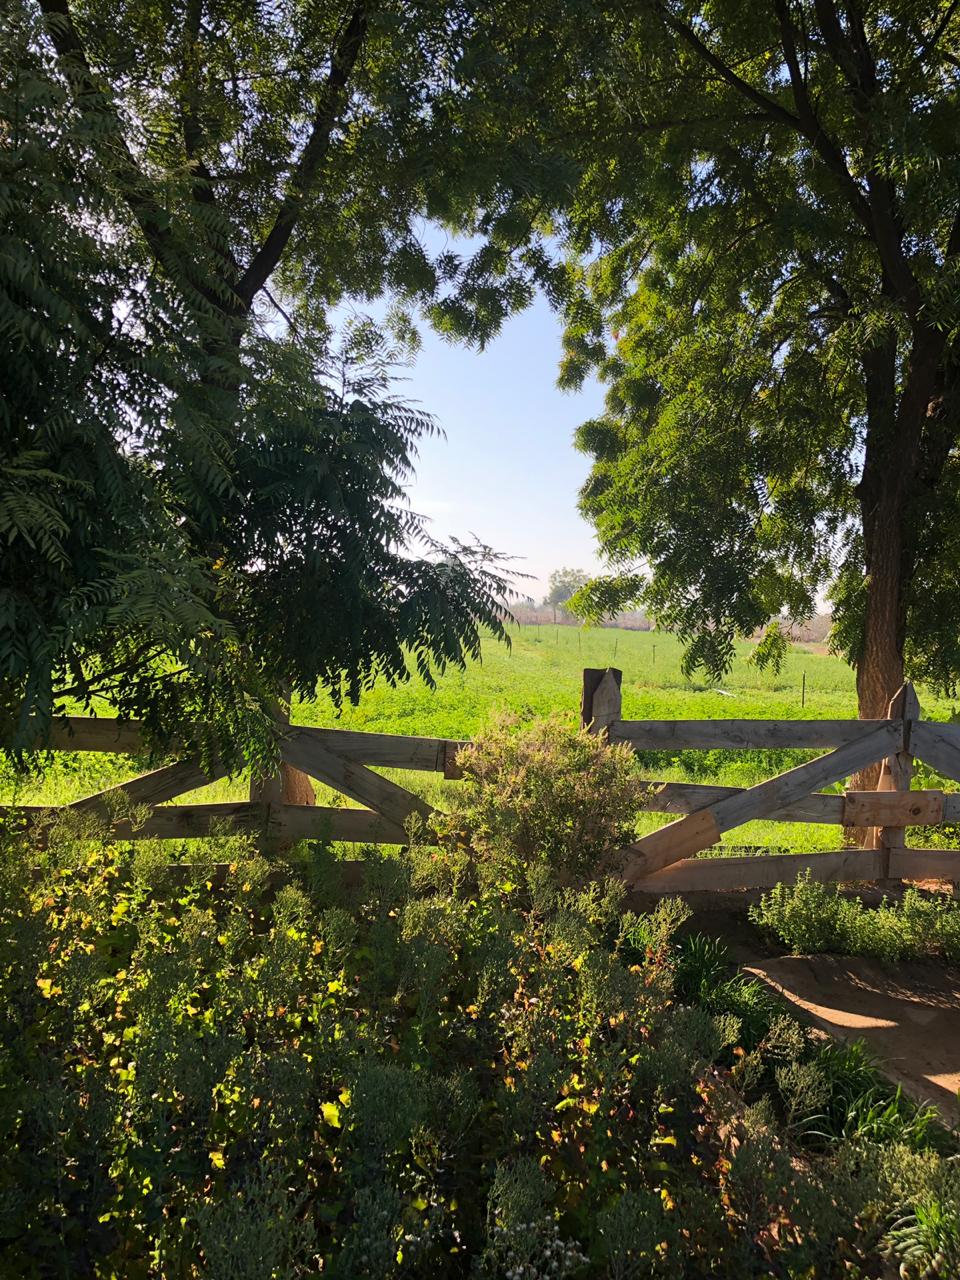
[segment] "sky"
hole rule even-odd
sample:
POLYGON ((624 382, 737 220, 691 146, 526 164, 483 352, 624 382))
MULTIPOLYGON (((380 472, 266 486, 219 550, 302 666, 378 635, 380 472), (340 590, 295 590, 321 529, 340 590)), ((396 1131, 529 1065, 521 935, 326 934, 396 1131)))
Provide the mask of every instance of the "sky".
POLYGON ((395 392, 431 413, 445 434, 422 442, 414 481, 408 489, 412 508, 431 519, 430 533, 442 540, 453 535, 465 540, 472 534, 499 551, 519 558, 513 568, 533 576, 531 581, 517 583, 519 594, 542 598, 550 571, 564 566, 599 571, 594 532, 577 510, 577 493, 589 470, 589 459, 575 450, 572 438, 576 426, 602 410, 602 388, 592 381, 579 393, 562 392, 555 386, 561 350, 561 325, 544 299, 539 297, 529 309, 508 321, 500 334, 482 353, 443 341, 425 324, 421 327, 422 347, 395 392))

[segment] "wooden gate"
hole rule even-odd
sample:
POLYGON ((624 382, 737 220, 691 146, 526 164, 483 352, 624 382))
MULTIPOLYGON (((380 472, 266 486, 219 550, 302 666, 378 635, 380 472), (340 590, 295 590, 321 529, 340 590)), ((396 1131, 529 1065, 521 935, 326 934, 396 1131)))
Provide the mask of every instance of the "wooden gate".
MULTIPOLYGON (((227 776, 224 768, 204 771, 194 759, 178 760, 65 806, 0 806, 0 818, 18 817, 43 841, 45 829, 65 813, 96 815, 116 837, 128 838, 194 838, 230 831, 254 832, 261 841, 290 843, 307 838, 360 843, 407 844, 405 825, 413 814, 425 819, 432 810, 422 798, 374 772, 372 766, 408 770, 429 770, 456 777, 455 758, 462 743, 452 740, 301 727, 282 722, 278 724, 281 762, 367 807, 351 808, 282 803, 280 777, 253 780, 249 802, 170 804, 165 802, 227 776), (133 807, 141 811, 136 825, 122 815, 133 807)), ((69 717, 57 721, 45 747, 51 750, 140 754, 147 749, 138 722, 69 717)))
POLYGON ((960 780, 960 726, 923 721, 913 685, 905 685, 891 701, 888 718, 881 720, 730 720, 634 721, 621 719, 621 671, 613 669, 585 671, 581 716, 582 727, 640 751, 792 748, 803 749, 829 748, 828 753, 748 789, 668 782, 647 803, 649 809, 686 815, 645 836, 621 851, 624 878, 633 889, 652 893, 768 887, 806 872, 819 881, 882 881, 933 877, 960 881, 960 851, 906 848, 904 828, 960 821, 960 796, 937 790, 910 791, 914 759, 923 760, 949 779, 960 780), (775 855, 698 859, 692 856, 715 845, 723 833, 755 819, 836 824, 873 828, 872 848, 842 849, 807 855, 775 855), (820 788, 846 779, 878 761, 883 763, 878 790, 824 794, 820 788))

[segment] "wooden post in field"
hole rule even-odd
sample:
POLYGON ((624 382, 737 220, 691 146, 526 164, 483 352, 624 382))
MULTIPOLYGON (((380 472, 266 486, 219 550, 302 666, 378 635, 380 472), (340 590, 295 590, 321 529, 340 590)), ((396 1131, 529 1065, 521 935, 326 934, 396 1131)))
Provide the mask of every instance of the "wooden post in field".
MULTIPOLYGON (((912 723, 920 719, 921 709, 912 683, 906 682, 889 702, 888 718, 903 720, 903 745, 900 751, 886 758, 882 765, 877 791, 885 791, 909 792, 913 773, 913 757, 910 750, 911 731, 912 723)), ((890 877, 891 851, 900 852, 905 846, 905 828, 901 826, 880 826, 875 829, 873 847, 881 850, 880 873, 881 887, 892 887, 903 882, 890 877)))
POLYGON ((606 733, 611 725, 622 719, 622 699, 621 695, 622 673, 620 669, 610 667, 603 669, 584 669, 583 674, 581 705, 581 727, 593 734, 606 733))
MULTIPOLYGON (((260 804, 263 809, 260 838, 258 842, 259 851, 263 854, 276 851, 277 843, 271 835, 272 818, 284 804, 313 806, 316 802, 314 790, 308 775, 282 761, 277 771, 267 776, 251 774, 249 797, 252 803, 260 804)), ((290 725, 290 697, 275 706, 274 713, 278 724, 282 726, 290 725)))

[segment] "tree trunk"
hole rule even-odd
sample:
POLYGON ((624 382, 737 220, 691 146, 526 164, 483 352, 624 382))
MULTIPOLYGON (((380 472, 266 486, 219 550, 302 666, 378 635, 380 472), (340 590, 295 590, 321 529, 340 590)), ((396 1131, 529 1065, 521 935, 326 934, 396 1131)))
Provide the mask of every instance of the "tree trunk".
MULTIPOLYGON (((895 391, 897 371, 895 339, 891 338, 864 354, 868 426, 862 479, 858 490, 862 517, 866 595, 863 640, 856 671, 859 717, 885 718, 891 700, 903 684, 908 594, 915 567, 914 503, 924 425, 936 399, 938 366, 944 346, 940 335, 921 329, 915 336, 898 402, 895 391)), ((878 763, 858 774, 852 783, 859 791, 876 789, 882 765, 878 763)), ((868 836, 858 828, 846 834, 862 843, 868 836)))
POLYGON ((864 564, 867 588, 862 647, 857 662, 857 687, 860 718, 882 718, 893 695, 903 682, 903 530, 907 480, 903 471, 904 458, 899 455, 904 442, 898 429, 900 413, 896 398, 897 358, 896 336, 891 334, 864 354, 867 425, 862 478, 858 488, 863 534, 864 564))
POLYGON ((313 807, 316 803, 315 792, 311 778, 306 774, 283 762, 280 767, 281 771, 281 802, 285 804, 308 805, 313 807))

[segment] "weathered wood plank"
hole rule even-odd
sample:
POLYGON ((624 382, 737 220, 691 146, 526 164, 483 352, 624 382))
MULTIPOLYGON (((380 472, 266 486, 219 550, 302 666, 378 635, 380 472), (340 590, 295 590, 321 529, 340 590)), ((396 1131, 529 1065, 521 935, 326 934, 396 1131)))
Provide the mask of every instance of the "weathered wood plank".
MULTIPOLYGON (((132 830, 129 819, 111 821, 108 828, 112 838, 128 840, 149 839, 200 838, 224 828, 234 831, 250 831, 258 829, 262 816, 261 806, 242 801, 205 804, 163 805, 152 810, 141 825, 132 830)), ((53 808, 46 806, 27 805, 18 807, 0 806, 0 822, 16 821, 33 832, 31 839, 37 841, 40 847, 45 847, 50 825, 56 822, 59 814, 69 813, 69 807, 53 808)))
POLYGON ((593 735, 608 734, 612 727, 620 721, 622 709, 622 697, 621 693, 622 673, 619 669, 607 668, 593 692, 590 709, 591 719, 586 729, 593 735))
POLYGON ((912 791, 879 790, 875 791, 849 791, 845 793, 843 825, 855 827, 868 826, 878 826, 893 833, 911 825, 933 825, 943 821, 944 807, 944 792, 936 790, 912 791))
POLYGON ((652 872, 717 843, 721 834, 716 817, 716 806, 705 808, 649 834, 620 852, 628 856, 624 866, 624 878, 629 885, 636 887, 652 872))
POLYGON ((367 809, 329 808, 288 804, 280 806, 271 813, 270 832, 292 840, 308 839, 340 841, 350 843, 367 843, 408 844, 408 838, 404 829, 379 814, 367 809))
MULTIPOLYGON (((450 747, 454 752, 465 743, 461 740, 296 726, 297 731, 317 740, 328 749, 354 762, 388 768, 443 772, 445 751, 450 747)), ((106 752, 137 754, 145 751, 146 746, 139 721, 122 721, 106 718, 66 717, 54 722, 47 746, 51 750, 106 752)), ((171 751, 175 751, 177 744, 171 743, 171 751)))
MULTIPOLYGON (((719 800, 742 794, 747 788, 688 783, 646 781, 640 784, 652 789, 643 806, 644 811, 688 814, 704 808, 719 800)), ((813 793, 768 816, 769 821, 838 824, 842 823, 844 800, 842 795, 813 793)))
POLYGON ((595 698, 602 683, 610 676, 614 686, 613 690, 608 689, 601 699, 602 704, 606 699, 606 707, 599 708, 605 713, 614 710, 613 720, 618 720, 620 715, 619 699, 622 682, 622 670, 615 668, 585 668, 582 673, 580 720, 580 727, 591 732, 598 732, 607 725, 594 726, 597 719, 597 708, 595 708, 595 698))
POLYGON ((139 839, 146 838, 164 839, 205 837, 223 830, 234 832, 258 830, 262 815, 260 806, 241 801, 205 804, 169 805, 155 808, 142 826, 135 831, 130 831, 128 822, 115 823, 113 829, 115 835, 125 838, 139 839))
POLYGON ((650 873, 710 846, 724 832, 751 820, 766 817, 801 799, 818 788, 848 776, 897 748, 902 740, 902 724, 884 721, 863 737, 765 782, 712 804, 709 808, 692 814, 643 837, 624 851, 631 854, 624 871, 628 883, 636 883, 650 873))
POLYGON ((38 748, 63 751, 83 751, 128 754, 140 754, 147 750, 139 721, 123 721, 111 718, 77 717, 61 717, 53 722, 48 739, 41 745, 39 739, 39 724, 36 720, 38 748))
MULTIPOLYGON (((165 805, 155 808, 141 825, 133 829, 129 820, 117 820, 110 825, 111 837, 124 840, 201 838, 225 832, 259 832, 263 824, 264 808, 262 804, 243 801, 208 804, 165 805)), ((403 829, 370 810, 283 804, 270 808, 269 836, 293 841, 304 839, 323 839, 354 843, 376 843, 407 844, 407 836, 403 829)), ((45 847, 50 821, 56 821, 58 810, 40 806, 5 807, 0 807, 0 823, 13 819, 32 831, 40 847, 45 847)))
POLYGON ((637 750, 686 750, 788 748, 802 749, 837 748, 864 739, 877 729, 892 723, 887 720, 797 720, 725 719, 721 720, 650 720, 646 721, 622 720, 610 728, 610 741, 626 741, 637 750))
POLYGON ((954 850, 904 848, 890 851, 890 874, 899 879, 919 880, 924 879, 944 879, 960 883, 960 851, 954 850))
POLYGON ((361 765, 345 759, 328 750, 316 737, 303 730, 291 728, 290 734, 281 742, 281 752, 284 760, 291 765, 376 811, 400 828, 414 812, 425 819, 433 811, 425 801, 361 765))
POLYGON ((455 754, 466 742, 461 740, 330 729, 320 729, 295 726, 296 732, 318 742, 327 749, 352 762, 380 767, 424 771, 444 772, 446 754, 449 750, 455 754))
POLYGON ((633 887, 644 893, 670 894, 676 892, 770 888, 779 883, 793 883, 799 873, 810 872, 811 879, 821 882, 871 880, 877 877, 880 867, 880 852, 876 850, 860 850, 852 849, 808 855, 782 855, 725 857, 701 859, 685 859, 637 881, 633 887))
POLYGON ((921 719, 921 708, 913 684, 907 681, 898 691, 891 700, 888 707, 888 718, 902 720, 904 725, 904 740, 900 751, 887 759, 882 768, 879 790, 909 791, 913 773, 913 758, 910 751, 911 736, 915 723, 921 719))
MULTIPOLYGON (((900 750, 883 761, 877 791, 906 793, 910 792, 913 773, 913 758, 910 748, 910 741, 914 723, 920 720, 921 712, 920 705, 912 683, 907 682, 901 686, 888 705, 888 717, 902 719, 904 727, 903 740, 900 750)), ((873 839, 865 842, 883 850, 881 879, 892 882, 889 867, 891 850, 905 847, 905 826, 901 823, 880 818, 873 832, 873 839)), ((852 820, 847 826, 855 828, 866 824, 852 820)), ((935 821, 941 820, 943 807, 941 802, 940 815, 935 821)))
POLYGON ((913 755, 931 766, 941 774, 956 781, 960 781, 960 725, 945 724, 927 721, 920 721, 913 724, 911 734, 911 750, 913 755))
POLYGON ((179 761, 77 801, 65 806, 69 811, 111 814, 111 804, 122 801, 137 805, 156 805, 184 793, 197 789, 226 776, 227 770, 220 766, 212 767, 210 772, 204 771, 196 761, 179 761))

